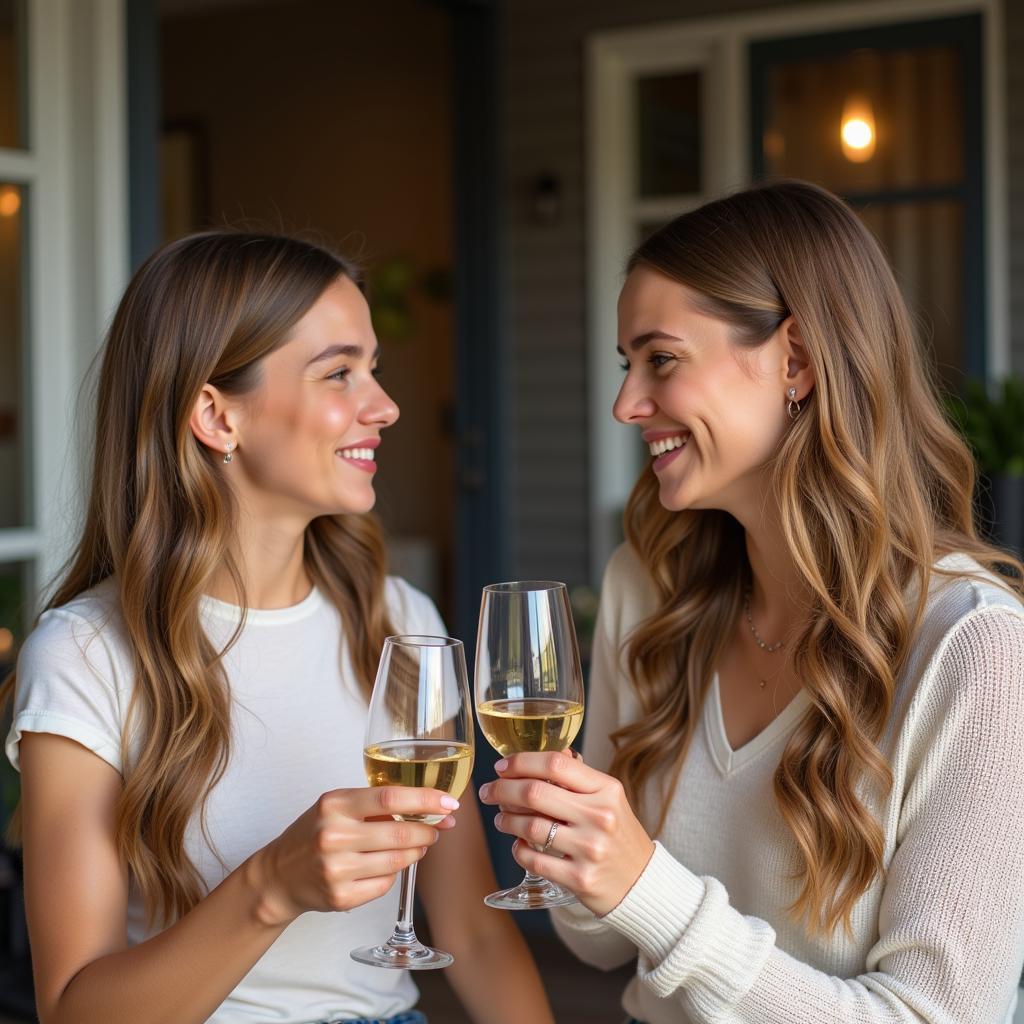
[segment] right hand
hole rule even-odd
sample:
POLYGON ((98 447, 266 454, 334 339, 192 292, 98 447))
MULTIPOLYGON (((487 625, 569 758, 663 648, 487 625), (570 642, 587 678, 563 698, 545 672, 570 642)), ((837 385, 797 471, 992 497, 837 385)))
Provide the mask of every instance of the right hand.
POLYGON ((420 859, 439 838, 439 831, 454 828, 452 798, 438 790, 404 787, 338 789, 325 794, 278 837, 250 858, 250 876, 260 896, 258 915, 264 923, 282 927, 306 911, 347 911, 384 895, 391 888, 399 871, 420 859), (392 815, 443 815, 436 825, 392 819, 392 815))

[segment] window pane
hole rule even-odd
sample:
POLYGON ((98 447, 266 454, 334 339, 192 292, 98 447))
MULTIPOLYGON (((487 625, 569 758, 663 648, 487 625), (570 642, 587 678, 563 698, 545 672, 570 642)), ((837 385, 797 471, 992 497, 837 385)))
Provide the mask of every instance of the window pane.
POLYGON ((768 176, 793 176, 813 180, 839 193, 849 194, 957 185, 963 180, 964 84, 963 60, 959 50, 942 46, 902 51, 860 50, 838 56, 780 63, 768 70, 763 163, 768 176))
POLYGON ((0 0, 0 148, 21 148, 26 145, 25 130, 25 91, 24 87, 25 53, 25 11, 23 0, 0 0))
POLYGON ((13 668, 18 646, 25 636, 30 608, 31 564, 26 562, 0 563, 0 680, 13 668))
POLYGON ((964 340, 965 320, 962 271, 964 217, 962 203, 955 201, 874 203, 858 211, 865 222, 880 240, 892 265, 902 292, 926 340, 930 340, 941 375, 952 386, 958 386, 963 378, 959 370, 965 365, 964 340))
POLYGON ((636 84, 639 165, 638 170, 639 193, 641 197, 702 192, 701 97, 701 76, 698 71, 678 74, 638 77, 636 84))
POLYGON ((0 373, 0 529, 27 525, 26 446, 27 429, 23 326, 24 262, 24 204, 26 196, 25 188, 0 182, 0 365, 3 369, 0 373))

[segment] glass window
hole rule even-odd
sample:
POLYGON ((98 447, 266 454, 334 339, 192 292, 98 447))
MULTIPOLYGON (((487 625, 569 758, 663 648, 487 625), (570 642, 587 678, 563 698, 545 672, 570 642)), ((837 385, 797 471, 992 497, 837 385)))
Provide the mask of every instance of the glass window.
POLYGON ((26 144, 25 61, 25 10, 23 0, 0 0, 0 148, 24 148, 26 144))
POLYGON ((637 122, 638 128, 638 180, 640 197, 698 193, 703 190, 702 173, 701 72, 690 72, 640 77, 636 81, 637 122))
POLYGON ((802 177, 814 180, 841 194, 956 186, 963 180, 964 96, 962 53, 946 46, 925 49, 888 51, 864 49, 839 56, 779 63, 768 70, 763 165, 768 176, 802 177))
POLYGON ((25 208, 26 188, 0 181, 0 367, 4 368, 0 376, 0 529, 28 525, 28 501, 26 443, 28 428, 26 402, 25 372, 24 313, 23 309, 24 281, 25 208))
POLYGON ((18 645, 24 638, 30 610, 27 606, 29 601, 31 578, 31 563, 25 562, 0 563, 0 679, 4 678, 14 666, 18 645))
POLYGON ((958 387, 964 374, 985 374, 984 246, 982 152, 981 22, 977 15, 950 18, 755 43, 751 47, 753 162, 758 176, 802 178, 816 182, 847 199, 881 241, 924 339, 931 343, 937 366, 947 385, 958 387))
POLYGON ((964 220, 962 204, 956 201, 870 203, 859 210, 860 215, 882 244, 892 266, 901 290, 925 340, 930 341, 940 373, 951 386, 959 383, 965 361, 963 330, 964 304, 962 265, 964 220))

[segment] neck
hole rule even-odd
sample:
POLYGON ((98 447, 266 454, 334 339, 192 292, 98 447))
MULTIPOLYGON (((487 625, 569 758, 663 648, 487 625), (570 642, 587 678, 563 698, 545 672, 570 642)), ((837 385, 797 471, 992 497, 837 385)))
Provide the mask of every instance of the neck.
MULTIPOLYGON (((238 525, 232 545, 231 552, 241 573, 247 605, 255 609, 270 609, 288 607, 300 602, 309 594, 312 584, 303 559, 306 522, 301 522, 292 517, 271 518, 255 515, 240 502, 238 525)), ((227 570, 220 567, 205 590, 209 595, 229 603, 238 604, 240 597, 227 570)))
POLYGON ((800 623, 806 618, 809 601, 808 591, 789 553, 776 508, 769 502, 753 506, 752 514, 740 520, 745 530, 746 549, 752 573, 752 589, 750 597, 750 608, 759 632, 769 642, 775 642, 792 633, 794 625, 800 623))

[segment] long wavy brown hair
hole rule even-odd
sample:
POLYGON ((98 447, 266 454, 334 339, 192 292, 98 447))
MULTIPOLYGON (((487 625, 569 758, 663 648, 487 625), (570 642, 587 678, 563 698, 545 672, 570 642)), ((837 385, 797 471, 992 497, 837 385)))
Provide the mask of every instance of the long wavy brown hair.
MULTIPOLYGON (((945 553, 965 552, 1020 592, 1023 567, 1016 559, 978 539, 971 505, 976 469, 969 449, 946 420, 929 360, 924 355, 896 282, 878 243, 848 206, 822 188, 800 182, 782 182, 740 191, 677 218, 639 246, 627 268, 647 267, 697 292, 702 311, 730 323, 736 346, 751 348, 763 344, 790 315, 797 323, 814 373, 815 389, 782 441, 769 470, 788 550, 811 597, 806 621, 792 645, 792 662, 813 703, 789 740, 774 776, 774 796, 799 850, 801 891, 789 911, 813 933, 828 934, 841 922, 848 929, 853 905, 883 870, 883 831, 870 809, 871 797, 891 789, 891 771, 879 745, 893 702, 894 687, 921 619, 935 561, 945 553)), ((637 807, 646 785, 660 782, 661 805, 655 832, 661 830, 714 669, 733 632, 751 576, 742 526, 726 512, 713 510, 668 511, 659 503, 657 478, 648 466, 637 481, 625 511, 625 536, 650 569, 661 604, 627 639, 626 656, 643 715, 616 732, 612 769, 637 807)))
MULTIPOLYGON (((186 237, 158 251, 135 273, 117 310, 106 341, 99 378, 93 468, 82 538, 47 608, 59 607, 107 578, 113 578, 134 662, 134 689, 122 738, 123 789, 117 809, 116 842, 154 920, 168 921, 188 911, 204 894, 202 880, 183 847, 187 826, 203 808, 209 792, 225 772, 230 752, 230 696, 219 650, 210 643, 200 621, 200 600, 219 567, 227 566, 243 609, 246 599, 241 573, 231 551, 237 511, 221 457, 196 441, 188 425, 195 401, 206 382, 231 395, 244 394, 260 384, 262 359, 288 340, 293 326, 341 274, 359 283, 356 267, 322 248, 290 237, 219 230, 186 237), (128 736, 142 736, 138 757, 129 761, 128 736)), ((340 515, 315 518, 305 531, 304 560, 312 580, 340 611, 352 664, 367 695, 372 687, 376 659, 391 628, 384 603, 385 558, 380 530, 371 515, 340 515)), ((0 704, 9 700, 17 681, 12 673, 0 694, 0 704)))

